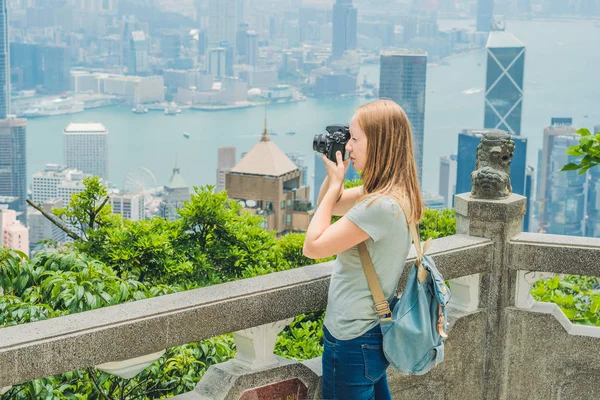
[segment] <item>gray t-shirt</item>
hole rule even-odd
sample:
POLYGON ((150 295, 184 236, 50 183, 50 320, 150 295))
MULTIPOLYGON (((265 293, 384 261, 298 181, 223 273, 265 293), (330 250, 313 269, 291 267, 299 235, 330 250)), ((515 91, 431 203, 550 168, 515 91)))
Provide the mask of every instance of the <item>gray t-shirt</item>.
MULTIPOLYGON (((370 236, 366 244, 384 294, 388 301, 392 300, 411 245, 411 238, 403 211, 396 201, 391 196, 382 196, 369 205, 374 199, 368 198, 353 206, 345 216, 370 236)), ((329 287, 327 308, 324 324, 333 336, 339 340, 351 340, 363 334, 378 324, 378 319, 374 307, 374 303, 359 256, 358 247, 355 246, 337 255, 329 287)))

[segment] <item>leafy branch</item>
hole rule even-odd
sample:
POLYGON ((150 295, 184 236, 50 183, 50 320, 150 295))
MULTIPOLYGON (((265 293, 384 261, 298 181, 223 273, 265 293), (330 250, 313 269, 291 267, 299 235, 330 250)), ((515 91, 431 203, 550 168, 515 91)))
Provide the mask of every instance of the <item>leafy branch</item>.
POLYGON ((587 128, 582 128, 574 132, 580 135, 579 143, 578 145, 570 146, 567 150, 567 155, 575 157, 583 157, 577 162, 571 162, 564 166, 560 171, 572 171, 579 170, 579 174, 583 174, 588 170, 600 164, 600 133, 593 135, 587 128))

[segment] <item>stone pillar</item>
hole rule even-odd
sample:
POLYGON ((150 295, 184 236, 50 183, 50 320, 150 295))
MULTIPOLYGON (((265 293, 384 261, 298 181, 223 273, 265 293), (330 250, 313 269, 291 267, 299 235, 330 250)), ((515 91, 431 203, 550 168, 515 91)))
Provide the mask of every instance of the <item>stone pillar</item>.
POLYGON ((512 193, 507 199, 498 200, 473 199, 470 193, 455 195, 455 207, 457 223, 457 234, 463 234, 491 239, 494 243, 493 259, 488 272, 481 274, 479 307, 486 309, 487 316, 486 327, 486 349, 484 375, 484 400, 502 399, 503 377, 503 365, 505 358, 505 342, 506 324, 504 314, 505 308, 515 304, 516 272, 508 269, 509 255, 509 242, 512 237, 521 232, 523 219, 526 209, 526 198, 512 193))

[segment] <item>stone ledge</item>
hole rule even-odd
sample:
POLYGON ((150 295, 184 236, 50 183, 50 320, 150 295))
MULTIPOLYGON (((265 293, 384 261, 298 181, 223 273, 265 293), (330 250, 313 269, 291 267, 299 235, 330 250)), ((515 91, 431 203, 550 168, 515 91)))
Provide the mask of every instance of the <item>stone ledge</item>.
POLYGON ((528 233, 521 233, 512 238, 509 243, 510 257, 508 265, 509 269, 532 271, 575 274, 593 276, 600 276, 600 270, 597 263, 600 258, 600 238, 590 238, 555 235, 528 233))
MULTIPOLYGON (((206 338, 281 320, 325 308, 332 262, 262 276, 114 306, 77 314, 0 329, 0 387, 23 382, 85 367, 147 355, 170 347, 193 342, 206 338)), ((436 240, 430 251, 442 272, 449 278, 481 272, 488 268, 492 247, 490 240, 459 235, 436 240)))

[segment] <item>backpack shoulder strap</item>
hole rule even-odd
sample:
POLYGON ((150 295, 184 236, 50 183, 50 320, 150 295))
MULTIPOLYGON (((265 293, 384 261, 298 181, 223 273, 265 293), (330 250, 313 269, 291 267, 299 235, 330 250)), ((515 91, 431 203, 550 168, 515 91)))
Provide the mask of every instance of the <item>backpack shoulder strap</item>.
POLYGON ((420 236, 417 232, 416 225, 412 220, 410 210, 410 203, 407 198, 405 198, 402 207, 413 241, 416 251, 417 255, 416 264, 418 268, 418 273, 417 275, 420 282, 424 282, 427 277, 427 273, 426 269, 422 266, 423 255, 429 248, 432 242, 431 237, 421 246, 420 236))

